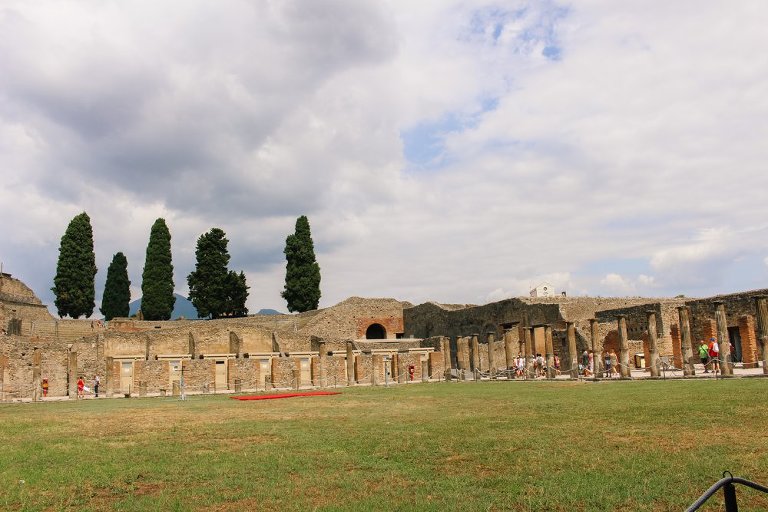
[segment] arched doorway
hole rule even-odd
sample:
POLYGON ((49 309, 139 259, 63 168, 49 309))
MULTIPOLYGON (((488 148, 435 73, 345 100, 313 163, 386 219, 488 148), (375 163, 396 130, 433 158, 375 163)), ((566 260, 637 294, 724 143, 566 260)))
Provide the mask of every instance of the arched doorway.
POLYGON ((382 325, 377 323, 373 323, 367 328, 366 333, 366 339, 386 339, 386 329, 382 325))

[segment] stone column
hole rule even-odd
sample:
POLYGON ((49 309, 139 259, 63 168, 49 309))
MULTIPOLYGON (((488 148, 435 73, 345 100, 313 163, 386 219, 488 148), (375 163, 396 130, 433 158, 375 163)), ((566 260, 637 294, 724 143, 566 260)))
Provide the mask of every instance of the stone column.
POLYGON ((190 330, 188 337, 188 351, 191 358, 191 359, 195 359, 196 357, 196 343, 195 336, 190 330))
POLYGON ((443 353, 444 371, 445 380, 449 380, 451 375, 452 361, 450 347, 450 338, 443 336, 441 340, 441 349, 443 353))
POLYGON ((8 357, 5 355, 0 355, 0 401, 5 400, 4 385, 4 380, 5 370, 8 364, 8 357))
POLYGON ((229 333, 229 352, 234 353, 236 358, 240 358, 241 354, 241 339, 235 332, 231 331, 229 333))
POLYGON ((327 387, 328 383, 327 382, 327 352, 326 343, 323 339, 318 342, 319 357, 318 355, 318 379, 320 387, 327 387))
POLYGON ((104 377, 104 386, 105 390, 104 397, 111 397, 113 392, 113 380, 114 361, 113 357, 106 357, 105 365, 106 365, 104 377))
POLYGON ((730 351, 730 340, 727 328, 727 320, 724 303, 720 301, 714 302, 715 308, 715 316, 718 334, 719 354, 719 359, 721 374, 724 377, 733 375, 733 369, 730 351))
POLYGON ((402 359, 398 353, 397 355, 397 362, 396 366, 397 382, 400 383, 406 383, 406 374, 402 359))
POLYGON ((533 327, 525 327, 524 329, 525 363, 526 371, 528 378, 534 377, 533 372, 533 356, 532 352, 533 340, 533 327))
POLYGON ((476 374, 480 369, 480 355, 478 335, 474 333, 471 338, 472 367, 472 369, 476 374))
POLYGON ((148 361, 150 360, 150 352, 151 344, 150 337, 147 333, 147 335, 145 335, 145 360, 148 361))
POLYGON ((680 333, 682 357, 683 361, 683 372, 685 376, 691 376, 695 375, 693 350, 692 343, 692 336, 690 322, 690 312, 688 306, 678 306, 678 314, 680 333))
POLYGON ((759 359, 755 334, 755 323, 754 318, 750 315, 744 315, 739 318, 739 332, 741 340, 742 358, 743 368, 757 368, 759 359))
POLYGON ((649 361, 647 363, 651 377, 657 377, 660 375, 659 368, 659 361, 657 341, 658 337, 657 331, 656 312, 652 310, 646 311, 648 326, 649 361))
POLYGON ((421 378, 422 382, 428 382, 429 380, 429 366, 428 359, 424 358, 421 362, 421 371, 422 373, 421 378))
POLYGON ((514 366, 514 361, 515 357, 513 343, 512 339, 513 335, 512 333, 512 329, 506 329, 504 335, 505 361, 505 365, 508 370, 512 369, 514 366))
POLYGON ((346 357, 347 377, 347 385, 350 386, 354 385, 355 382, 354 377, 354 367, 355 359, 353 343, 349 340, 347 343, 346 357))
POLYGON ((77 398, 77 381, 78 377, 77 373, 78 369, 77 365, 78 363, 77 352, 71 351, 68 354, 68 394, 69 398, 77 398))
POLYGON ((670 335, 672 344, 673 358, 673 364, 674 368, 683 368, 683 359, 681 347, 681 341, 679 325, 677 324, 672 324, 670 327, 670 335))
POLYGON ((599 323, 597 319, 590 319, 590 340, 593 351, 594 369, 594 376, 596 377, 603 376, 604 368, 604 362, 603 347, 599 340, 599 323))
POLYGON ((382 368, 383 365, 382 356, 377 354, 371 354, 371 386, 377 386, 379 382, 378 374, 378 370, 382 368))
POLYGON ((628 340, 626 316, 624 315, 618 315, 618 331, 620 346, 620 354, 619 358, 620 370, 620 374, 622 378, 631 378, 631 370, 629 364, 629 355, 628 340))
POLYGON ((494 352, 495 342, 495 333, 489 332, 487 335, 488 355, 489 373, 489 377, 492 379, 494 376, 496 368, 495 365, 495 356, 494 352))
POLYGON ((763 374, 768 375, 768 297, 764 296, 755 297, 757 330, 758 342, 760 345, 762 353, 763 369, 763 374))
POLYGON ((546 353, 547 375, 547 379, 555 379, 554 355, 552 329, 551 325, 545 325, 545 349, 546 353))
POLYGON ((35 347, 33 352, 32 381, 32 397, 33 401, 39 401, 42 392, 41 385, 42 385, 41 378, 41 369, 42 353, 39 348, 35 347))
POLYGON ((578 359, 576 342, 575 327, 575 323, 570 321, 566 323, 566 332, 568 345, 569 361, 569 371, 571 379, 578 379, 578 359))

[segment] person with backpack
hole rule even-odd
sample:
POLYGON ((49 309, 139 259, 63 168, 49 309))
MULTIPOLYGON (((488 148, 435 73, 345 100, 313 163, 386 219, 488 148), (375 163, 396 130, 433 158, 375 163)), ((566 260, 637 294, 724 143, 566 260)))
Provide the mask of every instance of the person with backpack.
POLYGON ((719 371, 719 345, 715 337, 711 337, 708 349, 708 353, 712 366, 714 372, 719 371))
POLYGON ((709 350, 707 345, 703 339, 701 339, 699 344, 698 351, 701 362, 704 367, 704 373, 709 373, 709 350))

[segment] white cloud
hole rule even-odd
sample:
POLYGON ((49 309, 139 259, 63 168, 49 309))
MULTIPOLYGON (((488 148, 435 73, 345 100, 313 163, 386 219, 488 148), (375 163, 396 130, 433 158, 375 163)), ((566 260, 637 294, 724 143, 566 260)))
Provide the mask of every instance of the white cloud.
MULTIPOLYGON (((186 274, 193 268, 195 238, 217 224, 229 234, 233 266, 245 269, 252 286, 250 308, 281 307, 282 245, 297 215, 309 214, 323 275, 323 306, 353 295, 394 296, 412 301, 481 302, 524 293, 542 276, 569 295, 618 293, 703 294, 730 290, 721 270, 739 256, 759 262, 768 249, 763 205, 768 176, 761 166, 768 158, 768 98, 764 93, 768 62, 755 57, 755 49, 768 46, 764 25, 768 4, 742 2, 725 9, 715 4, 592 2, 564 6, 550 2, 419 2, 413 5, 328 0, 305 3, 136 2, 103 4, 5 2, 0 9, 0 174, 0 217, 6 220, 1 257, 7 269, 27 281, 47 302, 59 239, 70 217, 85 209, 94 221, 100 280, 114 252, 126 252, 133 286, 138 286, 150 225, 156 216, 166 216, 172 232, 177 289, 184 294, 186 274), (438 123, 443 150, 437 168, 419 169, 404 159, 402 135, 422 123, 438 123), (625 260, 646 262, 646 268, 623 271, 625 260), (580 270, 597 262, 605 267, 588 275, 580 270), (546 59, 544 48, 559 50, 559 60, 546 59)), ((744 282, 757 289, 759 276, 743 268, 744 282)))

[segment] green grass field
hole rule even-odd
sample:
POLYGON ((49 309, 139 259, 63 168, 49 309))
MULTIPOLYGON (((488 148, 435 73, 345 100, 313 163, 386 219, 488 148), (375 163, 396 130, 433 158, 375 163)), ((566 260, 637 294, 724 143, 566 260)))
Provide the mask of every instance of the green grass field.
MULTIPOLYGON (((768 379, 736 379, 732 380, 581 383, 449 383, 346 389, 338 396, 240 402, 221 396, 198 396, 183 402, 169 398, 122 399, 0 405, 0 508, 4 510, 348 510, 683 510, 726 471, 764 484, 768 483, 768 379)), ((740 510, 768 510, 768 496, 739 487, 740 510)))

